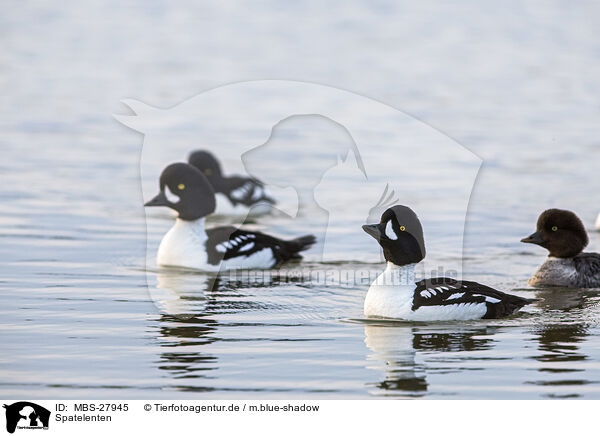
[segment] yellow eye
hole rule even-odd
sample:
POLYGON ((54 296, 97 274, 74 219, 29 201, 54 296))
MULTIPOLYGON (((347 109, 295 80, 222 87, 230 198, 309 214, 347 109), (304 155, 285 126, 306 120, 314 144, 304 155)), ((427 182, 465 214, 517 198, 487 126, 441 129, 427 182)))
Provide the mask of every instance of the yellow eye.
POLYGON ((205 175, 209 176, 212 175, 212 171, 211 169, 207 169, 203 172, 205 172, 205 175))
POLYGON ((556 232, 557 230, 558 232, 558 227, 557 226, 553 226, 552 229, 552 231, 556 232))
POLYGON ((184 190, 185 188, 185 184, 181 183, 183 184, 179 184, 178 187, 179 190, 184 190))
POLYGON ((400 230, 404 232, 406 229, 406 227, 404 226, 400 226, 400 230))

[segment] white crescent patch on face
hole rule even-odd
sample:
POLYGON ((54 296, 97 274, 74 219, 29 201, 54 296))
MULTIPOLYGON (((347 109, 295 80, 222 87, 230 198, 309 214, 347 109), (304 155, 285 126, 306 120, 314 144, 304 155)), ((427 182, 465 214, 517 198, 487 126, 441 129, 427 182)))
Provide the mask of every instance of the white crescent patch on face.
POLYGON ((172 203, 175 204, 179 203, 181 200, 181 198, 177 195, 171 192, 168 186, 169 185, 165 185, 165 189, 164 190, 166 198, 172 203))
POLYGON ((389 220, 387 224, 385 229, 385 233, 388 238, 392 240, 397 240, 398 237, 394 231, 393 227, 392 220, 389 220))

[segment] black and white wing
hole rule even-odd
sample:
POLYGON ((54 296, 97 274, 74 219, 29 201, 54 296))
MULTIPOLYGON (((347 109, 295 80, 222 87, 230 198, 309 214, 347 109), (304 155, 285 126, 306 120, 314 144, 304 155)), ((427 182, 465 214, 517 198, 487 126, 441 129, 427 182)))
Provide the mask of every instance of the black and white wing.
POLYGON ((300 258, 299 252, 308 249, 315 241, 314 236, 309 235, 291 240, 284 240, 263 233, 238 229, 234 227, 218 227, 206 231, 208 238, 206 245, 209 264, 215 265, 221 262, 235 259, 240 261, 243 268, 244 261, 248 261, 249 268, 269 268, 280 264, 288 260, 300 258))
POLYGON ((256 179, 251 178, 233 177, 229 179, 229 189, 227 196, 234 205, 239 204, 243 204, 249 207, 260 202, 265 202, 273 204, 276 202, 266 193, 263 183, 256 179))
POLYGON ((449 278, 435 278, 418 282, 414 293, 413 304, 413 311, 420 307, 433 306, 461 305, 468 304, 485 304, 487 309, 484 319, 499 318, 505 317, 511 315, 522 307, 535 301, 534 299, 528 299, 504 293, 484 285, 475 282, 463 281, 459 281, 449 278))
POLYGON ((600 254, 596 253, 583 253, 573 258, 578 279, 578 286, 583 288, 600 287, 600 254))

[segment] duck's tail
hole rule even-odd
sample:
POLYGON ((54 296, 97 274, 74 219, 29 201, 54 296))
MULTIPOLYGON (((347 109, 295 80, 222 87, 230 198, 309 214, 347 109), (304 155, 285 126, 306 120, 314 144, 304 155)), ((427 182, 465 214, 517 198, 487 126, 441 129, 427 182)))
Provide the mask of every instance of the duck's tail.
POLYGON ((316 237, 313 235, 306 235, 287 241, 286 242, 286 247, 293 257, 300 257, 299 253, 308 249, 316 242, 316 237))
POLYGON ((512 298, 504 302, 504 312, 501 316, 509 316, 514 314, 518 311, 525 306, 533 303, 539 301, 538 299, 534 299, 519 297, 520 296, 511 295, 512 298))
POLYGON ((506 295, 500 303, 488 304, 488 310, 486 314, 483 318, 486 319, 497 319, 511 316, 527 305, 540 300, 536 299, 530 299, 512 295, 506 295))

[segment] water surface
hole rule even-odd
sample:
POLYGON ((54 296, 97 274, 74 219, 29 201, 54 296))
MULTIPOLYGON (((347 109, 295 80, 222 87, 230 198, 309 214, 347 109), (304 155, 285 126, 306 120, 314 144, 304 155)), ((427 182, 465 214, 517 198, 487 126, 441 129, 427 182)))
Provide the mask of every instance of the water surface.
MULTIPOLYGON (((214 5, 176 9, 157 1, 121 8, 120 2, 94 2, 61 10, 31 3, 0 17, 3 100, 0 104, 0 201, 0 310, 1 318, 0 393, 7 398, 371 398, 503 399, 600 398, 599 290, 530 290, 525 282, 544 257, 543 250, 517 242, 532 231, 538 214, 547 207, 573 208, 590 227, 599 211, 598 146, 600 134, 598 8, 592 1, 575 10, 566 5, 530 2, 526 6, 472 3, 440 5, 436 2, 385 7, 368 1, 322 15, 290 4, 289 16, 267 1, 252 15, 233 7, 225 11, 214 5), (118 124, 110 114, 125 111, 118 100, 131 96, 166 108, 213 86, 243 80, 275 78, 295 79, 336 86, 378 99, 409 113, 462 144, 484 160, 468 207, 464 257, 448 256, 436 249, 429 254, 448 263, 463 263, 469 279, 541 300, 510 320, 431 324, 363 322, 362 303, 368 284, 332 285, 273 279, 259 283, 222 279, 214 286, 206 275, 146 269, 146 225, 140 183, 141 136, 118 124), (182 281, 175 296, 157 285, 164 281, 182 281)), ((458 213, 448 187, 440 186, 438 222, 455 221, 458 213)), ((365 267, 364 260, 323 264, 310 254, 304 267, 310 270, 350 270, 365 267)), ((256 223, 286 236, 306 231, 276 217, 256 223)), ((161 229, 169 225, 168 214, 150 217, 150 247, 158 244, 161 229)), ((347 234, 372 243, 358 228, 343 228, 330 242, 341 247, 347 234)), ((442 227, 429 230, 430 244, 439 244, 442 227)), ((589 250, 600 251, 600 235, 592 234, 589 250)), ((457 168, 439 167, 440 174, 457 168)))

